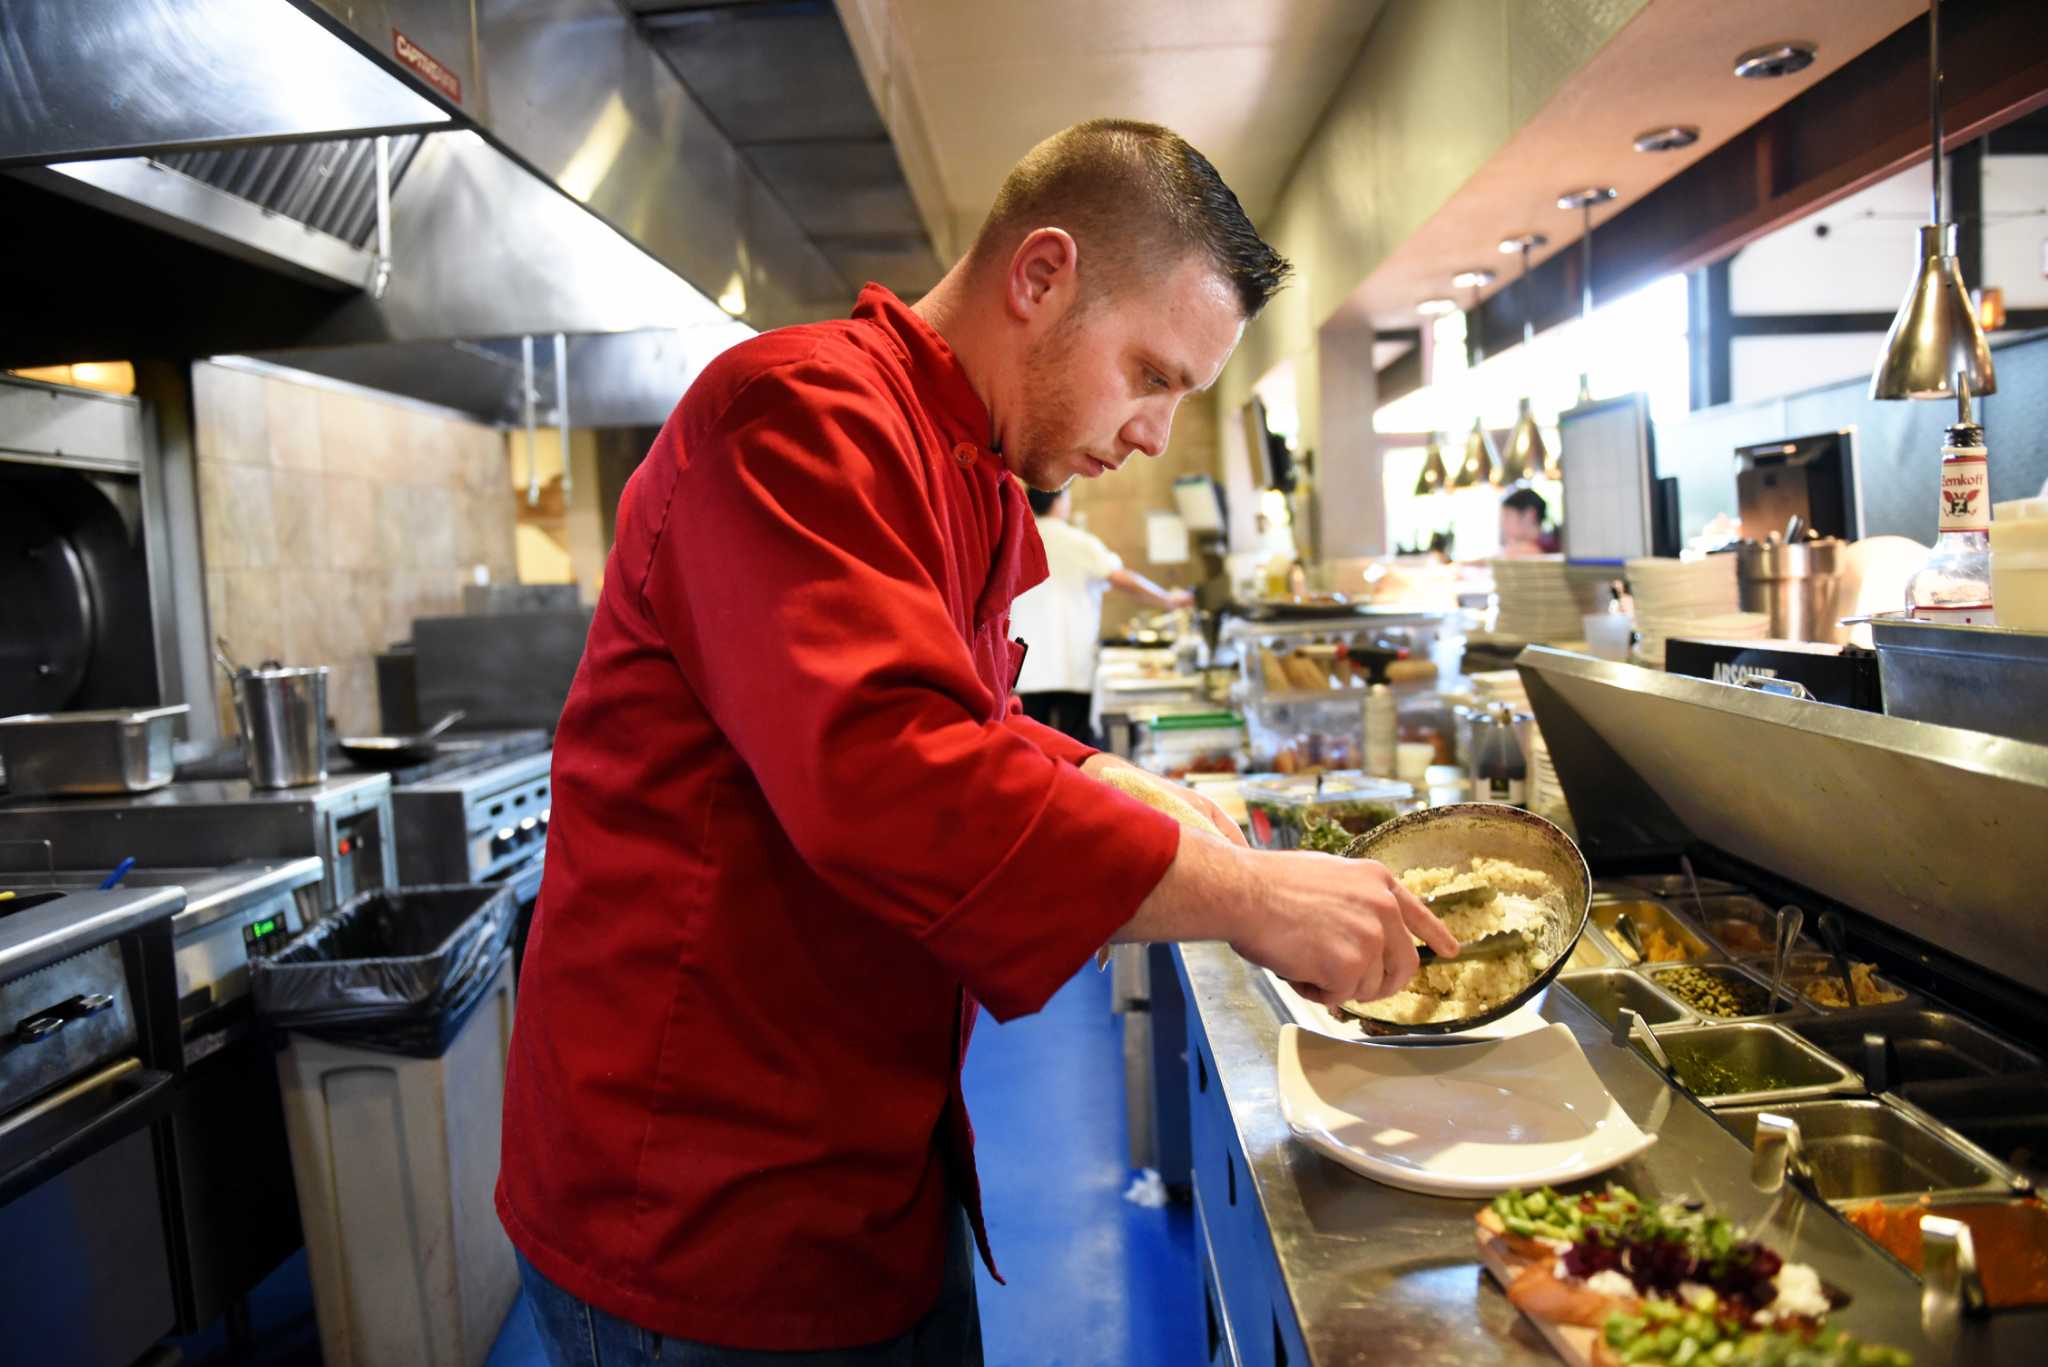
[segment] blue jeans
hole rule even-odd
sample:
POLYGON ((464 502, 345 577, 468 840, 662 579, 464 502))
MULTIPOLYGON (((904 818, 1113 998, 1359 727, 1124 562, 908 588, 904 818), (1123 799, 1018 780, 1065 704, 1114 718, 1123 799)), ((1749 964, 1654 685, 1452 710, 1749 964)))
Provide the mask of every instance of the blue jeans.
POLYGON ((551 1367, 775 1367, 982 1367, 983 1357, 973 1265, 976 1247, 964 1213, 955 1207, 939 1299, 932 1309, 907 1333, 882 1343, 841 1349, 788 1352, 726 1348, 663 1337, 584 1302, 547 1279, 520 1254, 518 1262, 526 1299, 551 1367))

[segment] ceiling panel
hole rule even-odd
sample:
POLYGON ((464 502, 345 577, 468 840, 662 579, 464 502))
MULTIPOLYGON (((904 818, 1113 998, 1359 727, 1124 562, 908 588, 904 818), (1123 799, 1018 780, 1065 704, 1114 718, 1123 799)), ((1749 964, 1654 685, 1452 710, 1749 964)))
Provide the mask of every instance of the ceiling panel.
POLYGON ((1269 209, 1291 166, 1382 7, 1383 0, 1082 0, 968 5, 952 0, 897 0, 893 7, 950 209, 961 221, 978 221, 1014 160, 1041 138, 1088 117, 1117 116, 1149 120, 1174 128, 1212 160, 1255 218, 1269 209))
POLYGON ((922 69, 919 86, 930 110, 943 111, 929 125, 952 205, 969 216, 985 211, 1009 168, 1040 139, 1081 120, 1106 116, 1137 117, 1164 124, 1184 136, 1210 159, 1255 217, 1269 208, 1328 97, 1353 60, 1355 50, 1311 42, 1280 45, 1194 48, 1150 60, 1115 53, 922 69))

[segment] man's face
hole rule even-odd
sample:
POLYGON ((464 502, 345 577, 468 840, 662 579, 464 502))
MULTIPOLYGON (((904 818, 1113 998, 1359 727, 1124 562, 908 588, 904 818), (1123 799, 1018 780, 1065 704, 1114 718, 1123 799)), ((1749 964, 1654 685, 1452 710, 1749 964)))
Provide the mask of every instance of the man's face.
POLYGON ((1027 340, 1013 422, 1003 436, 1007 464, 1029 488, 1060 489, 1076 478, 1093 478, 1120 467, 1133 451, 1156 457, 1165 450, 1174 413, 1182 400, 1211 386, 1240 338, 1244 324, 1233 288, 1201 258, 1191 255, 1158 278, 1128 282, 1117 294, 1074 303, 1027 340))
POLYGON ((1502 546, 1511 546, 1537 543, 1540 539, 1541 529, 1539 520, 1533 509, 1523 509, 1504 505, 1500 512, 1500 533, 1502 546))

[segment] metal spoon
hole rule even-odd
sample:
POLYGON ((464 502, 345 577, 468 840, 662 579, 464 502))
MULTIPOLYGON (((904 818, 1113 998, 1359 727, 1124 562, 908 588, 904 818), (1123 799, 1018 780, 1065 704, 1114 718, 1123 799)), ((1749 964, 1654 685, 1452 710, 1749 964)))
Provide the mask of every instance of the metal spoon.
POLYGON ((1846 950, 1845 930, 1839 914, 1833 911, 1825 911, 1818 917, 1817 928, 1825 946, 1832 956, 1837 973, 1843 982, 1846 1002, 1851 1009, 1860 1006, 1846 950))
POLYGON ((1679 860, 1681 869, 1686 879, 1694 907, 1695 913, 1704 926, 1706 919, 1698 882, 1690 857, 1682 854, 1679 860))
POLYGON ((1771 1012, 1779 1010, 1784 1000, 1782 996, 1786 959, 1802 933, 1804 910, 1796 905, 1785 905, 1778 910, 1775 933, 1772 981, 1771 1012))

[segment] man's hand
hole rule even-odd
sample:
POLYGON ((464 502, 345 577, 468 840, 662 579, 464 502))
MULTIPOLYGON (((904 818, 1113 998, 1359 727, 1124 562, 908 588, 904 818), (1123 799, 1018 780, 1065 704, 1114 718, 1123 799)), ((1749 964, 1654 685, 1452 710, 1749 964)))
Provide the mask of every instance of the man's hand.
POLYGON ((1083 773, 1099 778, 1103 769, 1113 767, 1127 769, 1151 785, 1169 790, 1183 801, 1193 806, 1207 817, 1223 839, 1241 848, 1249 848, 1248 843, 1237 823, 1216 804, 1196 789, 1151 774, 1126 760, 1107 752, 1101 752, 1093 756, 1080 767, 1083 773))
POLYGON ((1457 954, 1459 944, 1438 918, 1382 864, 1303 852, 1271 852, 1251 855, 1255 902, 1231 942, 1239 953, 1290 981, 1305 996, 1331 1008, 1347 1001, 1368 1001, 1398 993, 1412 981, 1420 967, 1412 937, 1418 937, 1445 957, 1457 954))

